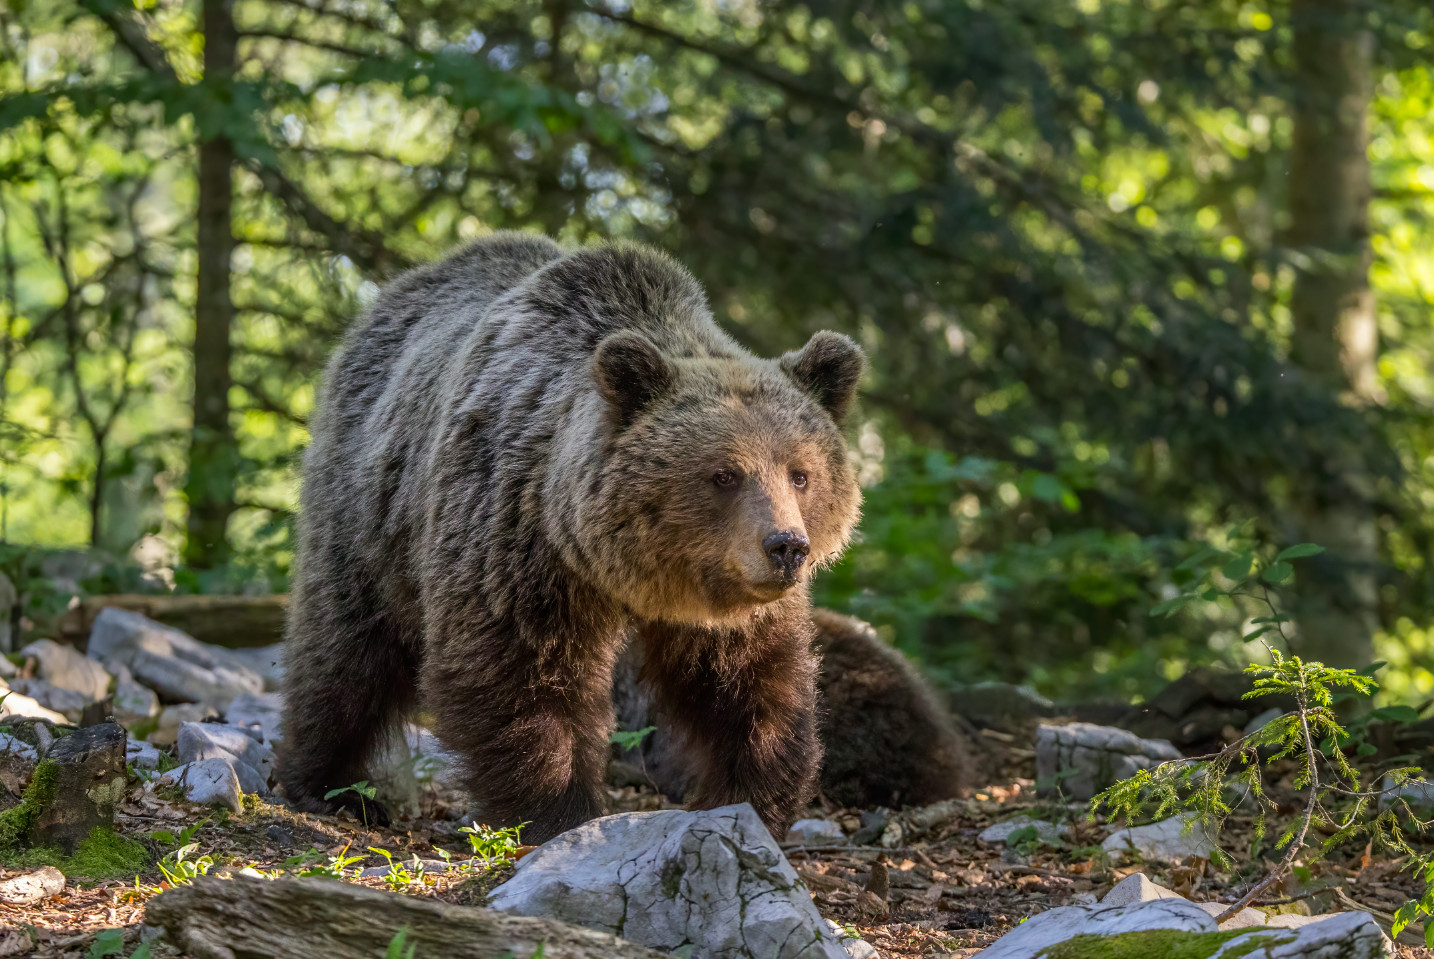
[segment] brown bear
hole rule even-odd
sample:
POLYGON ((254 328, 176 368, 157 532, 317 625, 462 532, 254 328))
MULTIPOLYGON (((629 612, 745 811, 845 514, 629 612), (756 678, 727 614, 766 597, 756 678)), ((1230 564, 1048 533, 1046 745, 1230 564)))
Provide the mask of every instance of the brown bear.
MULTIPOLYGON (((822 797, 836 805, 869 809, 878 806, 924 805, 961 795, 980 775, 970 738, 944 706, 939 696, 901 653, 882 640, 868 623, 820 608, 813 610, 814 648, 820 658, 818 735, 824 754, 819 780, 822 797)), ((632 772, 671 798, 681 800, 692 785, 692 772, 682 737, 671 733, 669 721, 641 681, 644 646, 635 640, 620 658, 616 670, 613 699, 619 726, 625 730, 654 729, 636 749, 613 751, 624 764, 617 776, 625 781, 632 772)))
POLYGON ((631 623, 642 632, 648 678, 664 711, 690 744, 698 774, 692 801, 702 808, 747 800, 777 834, 814 791, 819 758, 808 578, 843 552, 857 518, 860 498, 840 428, 865 360, 848 337, 825 331, 777 360, 755 358, 717 327, 699 284, 674 259, 642 246, 615 243, 565 253, 543 236, 500 232, 390 283, 329 364, 306 458, 290 621, 282 783, 289 799, 306 810, 331 808, 324 795, 363 778, 364 761, 404 712, 421 704, 445 745, 463 758, 465 780, 482 818, 493 825, 528 823, 524 839, 538 842, 600 814, 612 711, 610 692, 614 661, 631 623))

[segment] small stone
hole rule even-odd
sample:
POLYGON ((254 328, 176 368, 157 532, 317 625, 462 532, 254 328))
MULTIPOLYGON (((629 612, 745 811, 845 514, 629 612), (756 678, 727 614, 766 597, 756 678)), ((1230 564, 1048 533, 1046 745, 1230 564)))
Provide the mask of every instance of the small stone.
POLYGON ((1177 893, 1152 881, 1143 873, 1135 873, 1118 882, 1099 902, 1104 906, 1119 906, 1170 898, 1183 898, 1177 893))
POLYGON ((1182 758, 1180 752, 1168 741, 1143 739, 1124 729, 1083 723, 1038 726, 1036 744, 1037 780, 1042 791, 1059 793, 1077 800, 1087 800, 1109 785, 1166 761, 1182 758))
POLYGON ((985 829, 979 836, 980 840, 994 843, 999 842, 1004 843, 1012 833, 1031 827, 1035 828, 1038 838, 1049 845, 1059 841, 1069 833, 1068 827, 1060 826, 1024 815, 1019 815, 1007 820, 996 823, 985 829))
POLYGON ((161 753, 157 747, 147 741, 130 739, 126 743, 126 760, 128 764, 137 770, 153 771, 157 769, 160 761, 161 753))
POLYGON ((625 939, 668 952, 689 945, 691 959, 847 959, 847 955, 826 926, 805 888, 751 806, 746 803, 702 811, 666 811, 620 814, 594 820, 558 836, 517 862, 515 876, 489 893, 488 907, 516 914, 550 918, 611 932, 620 932, 625 939))
POLYGON ((1132 849, 1146 860, 1180 862, 1189 857, 1210 858, 1216 849, 1215 841, 1193 815, 1185 814, 1147 825, 1117 830, 1102 843, 1102 848, 1114 858, 1123 856, 1132 849))
POLYGON ((163 775, 155 783, 160 786, 176 786, 182 789, 187 800, 199 804, 224 806, 235 812, 241 811, 241 790, 238 777, 232 764, 226 759, 206 759, 176 767, 163 775))
POLYGON ((961 687, 952 692, 950 700, 952 710, 979 726, 1001 730, 1013 731, 1023 727, 1027 729, 1039 720, 1057 715, 1057 705, 1028 686, 997 682, 982 682, 961 687))
POLYGON ((159 714, 157 728, 146 737, 149 742, 162 747, 174 745, 177 740, 179 727, 187 722, 199 722, 218 715, 217 711, 210 706, 193 703, 183 703, 164 707, 159 714))
POLYGON ((37 660, 37 677, 56 687, 78 693, 83 697, 85 702, 94 702, 104 699, 108 692, 111 676, 100 664, 72 647, 60 644, 50 639, 39 639, 30 643, 20 650, 20 654, 37 660))
POLYGON ((192 723, 181 724, 177 739, 177 753, 181 763, 188 763, 209 759, 224 759, 232 764, 243 792, 268 795, 268 783, 274 763, 274 750, 260 742, 247 730, 241 727, 215 723, 192 723))
POLYGON ((292 848, 295 844, 295 840, 292 834, 286 829, 276 824, 271 824, 265 831, 265 838, 274 843, 282 849, 292 848))
POLYGON ((811 818, 799 820, 792 825, 786 836, 786 841, 790 843, 820 844, 846 843, 846 838, 841 828, 837 823, 825 819, 811 818))
POLYGON ((0 880, 0 902, 12 904, 29 904, 60 894, 65 886, 65 878, 58 868, 45 866, 28 873, 0 880))
MULTIPOLYGON (((392 864, 386 863, 380 866, 368 867, 363 869, 359 874, 359 878, 381 878, 390 874, 394 866, 399 866, 408 871, 411 876, 415 874, 411 857, 405 861, 396 857, 392 864)), ((426 873, 443 873, 448 871, 452 868, 450 864, 439 860, 420 860, 420 864, 426 873)))
POLYGON ((223 712, 226 723, 258 732, 263 742, 271 745, 282 741, 281 722, 283 706, 282 694, 275 692, 261 693, 245 693, 235 698, 223 712))

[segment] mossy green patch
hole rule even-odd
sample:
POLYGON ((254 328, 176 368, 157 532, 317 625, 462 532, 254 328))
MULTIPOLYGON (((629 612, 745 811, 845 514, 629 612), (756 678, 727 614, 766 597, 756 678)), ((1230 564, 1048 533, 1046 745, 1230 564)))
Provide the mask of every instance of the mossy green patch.
POLYGON ((15 852, 0 853, 0 860, 7 868, 24 869, 48 865, 60 869, 68 878, 94 880, 131 877, 143 871, 149 863, 151 857, 145 847, 136 841, 121 836, 112 829, 97 826, 79 845, 73 855, 65 856, 59 848, 44 847, 15 852))
POLYGON ((1116 935, 1081 935, 1048 947, 1037 954, 1037 959, 1150 959, 1155 956, 1164 959, 1209 959, 1234 939, 1249 937, 1224 952, 1220 959, 1238 959, 1261 947, 1292 941, 1293 937, 1260 927, 1201 933, 1173 930, 1151 930, 1121 933, 1116 935))
POLYGON ((0 852, 15 847, 30 828, 38 814, 52 801, 58 778, 58 764, 53 761, 47 760, 38 763, 22 795, 20 804, 0 813, 0 852))

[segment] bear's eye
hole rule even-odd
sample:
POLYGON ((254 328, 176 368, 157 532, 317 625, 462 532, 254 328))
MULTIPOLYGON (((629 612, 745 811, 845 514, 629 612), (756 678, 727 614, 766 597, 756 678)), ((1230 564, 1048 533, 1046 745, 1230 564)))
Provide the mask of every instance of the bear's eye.
POLYGON ((808 479, 806 471, 795 470, 790 473, 790 481, 795 488, 801 489, 807 486, 808 479))
POLYGON ((735 472, 725 469, 720 469, 713 476, 713 482, 720 488, 731 488, 736 486, 739 482, 739 478, 735 472))

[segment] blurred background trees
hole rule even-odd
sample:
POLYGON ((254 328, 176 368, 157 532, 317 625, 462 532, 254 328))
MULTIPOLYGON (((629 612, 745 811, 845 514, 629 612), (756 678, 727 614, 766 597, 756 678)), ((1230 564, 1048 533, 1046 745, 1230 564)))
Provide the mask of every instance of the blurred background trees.
POLYGON ((388 276, 494 228, 542 229, 570 244, 627 236, 669 248, 707 284, 720 323, 769 356, 828 326, 859 337, 873 360, 852 437, 868 499, 859 544, 819 585, 819 601, 865 617, 937 674, 1028 680, 1060 696, 1140 694, 1197 662, 1249 659, 1237 630, 1247 610, 1148 616, 1188 575, 1179 565, 1207 544, 1259 551, 1314 540, 1329 551, 1302 564, 1295 610, 1301 651, 1344 665, 1390 659, 1389 695, 1416 700, 1434 689, 1434 576, 1429 567, 1434 499, 1434 247, 1434 12, 1418 0, 813 0, 809 3, 433 0, 10 0, 0 15, 0 312, 1 538, 37 546, 96 546, 121 559, 147 533, 176 553, 181 590, 284 589, 304 427, 325 353, 388 276))

